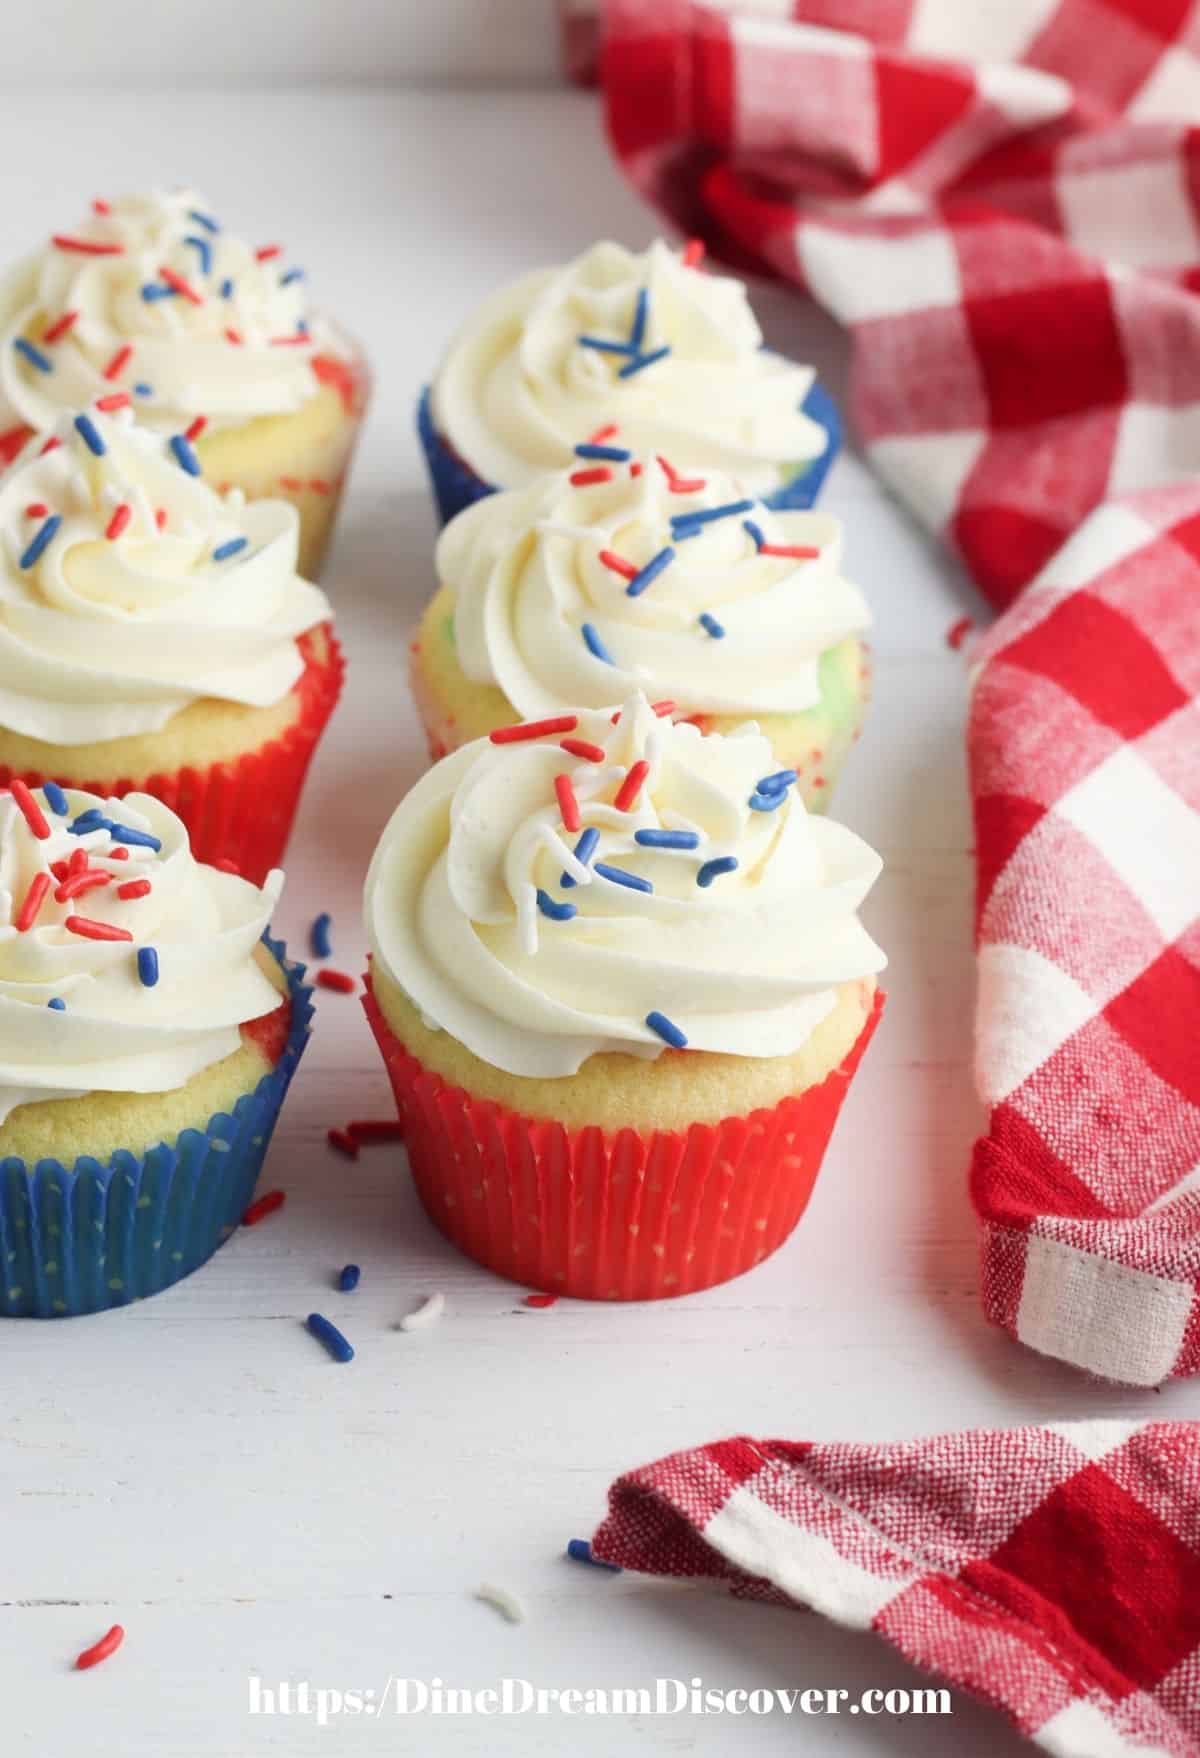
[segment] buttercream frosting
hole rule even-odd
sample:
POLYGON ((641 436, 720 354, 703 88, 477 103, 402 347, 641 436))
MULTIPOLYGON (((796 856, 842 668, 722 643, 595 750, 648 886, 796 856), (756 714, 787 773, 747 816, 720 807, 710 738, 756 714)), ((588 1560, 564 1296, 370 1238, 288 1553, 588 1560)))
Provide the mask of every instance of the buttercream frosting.
POLYGON ((73 1098, 92 1091, 155 1093, 174 1089, 240 1047, 239 1026, 276 1009, 282 998, 256 960, 255 951, 282 888, 283 873, 273 871, 262 888, 194 860, 184 825, 166 806, 144 793, 110 801, 79 790, 33 790, 30 812, 48 834, 38 835, 11 793, 0 794, 0 1122, 16 1106, 32 1100, 73 1098), (72 857, 94 876, 76 896, 61 896, 72 857), (23 922, 32 886, 44 892, 29 924, 23 922), (93 938, 78 926, 81 919, 120 937, 93 938))
POLYGON ((371 955, 434 1027, 445 1029, 485 1062, 519 1076, 564 1077, 603 1050, 655 1058, 670 1044, 755 1058, 795 1052, 835 1004, 834 986, 878 972, 886 962, 855 913, 881 868, 878 856, 851 831, 808 812, 753 722, 724 737, 658 717, 640 695, 616 717, 588 710, 528 738, 512 729, 463 747, 436 765, 413 788, 385 827, 366 880, 365 907, 371 955), (596 747, 596 762, 563 749, 562 737, 596 747))
POLYGON ((60 410, 78 408, 117 385, 132 391, 143 420, 156 427, 176 427, 203 413, 213 428, 242 424, 253 417, 297 411, 320 387, 312 362, 320 354, 349 357, 351 347, 329 322, 310 310, 307 282, 273 244, 252 248, 215 221, 201 195, 184 190, 116 198, 53 237, 0 281, 0 426, 49 427, 60 410))
POLYGON ((197 474, 195 457, 183 436, 166 438, 136 425, 128 407, 108 414, 93 410, 59 417, 52 436, 34 436, 0 480, 0 727, 65 746, 156 731, 187 704, 205 696, 253 706, 274 705, 289 692, 304 668, 296 637, 327 619, 331 609, 322 591, 296 575, 298 517, 289 503, 245 500, 236 488, 221 497, 197 474))
POLYGON ((825 513, 773 512, 721 471, 687 475, 652 456, 634 461, 616 445, 599 449, 623 455, 599 466, 580 459, 575 468, 542 478, 530 488, 487 496, 457 516, 442 532, 436 555, 439 578, 454 592, 456 649, 462 670, 472 681, 498 686, 522 717, 538 717, 575 705, 601 707, 623 701, 633 687, 677 700, 684 713, 760 714, 801 712, 820 700, 819 661, 823 652, 869 625, 869 611, 860 590, 841 574, 841 526, 825 513))
POLYGON ((827 447, 827 434, 800 408, 815 374, 767 350, 741 281, 697 268, 660 239, 641 254, 604 241, 564 266, 535 271, 492 295, 467 322, 449 348, 432 385, 434 424, 453 449, 486 483, 503 488, 526 487, 538 473, 566 466, 576 443, 607 424, 619 423, 622 442, 639 450, 664 451, 677 463, 730 471, 757 492, 769 493, 827 447))

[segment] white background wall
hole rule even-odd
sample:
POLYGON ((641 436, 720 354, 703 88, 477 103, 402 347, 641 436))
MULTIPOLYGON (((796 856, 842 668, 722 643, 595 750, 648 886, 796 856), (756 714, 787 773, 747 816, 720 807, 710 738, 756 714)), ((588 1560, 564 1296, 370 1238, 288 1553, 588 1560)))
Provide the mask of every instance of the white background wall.
MULTIPOLYGON (((12 7, 2 8, 9 20, 0 67, 0 92, 236 86, 319 84, 551 83, 558 79, 558 33, 555 0, 156 0, 41 0, 20 29, 12 7)), ((113 118, 116 126, 127 127, 131 119, 126 111, 113 118)))

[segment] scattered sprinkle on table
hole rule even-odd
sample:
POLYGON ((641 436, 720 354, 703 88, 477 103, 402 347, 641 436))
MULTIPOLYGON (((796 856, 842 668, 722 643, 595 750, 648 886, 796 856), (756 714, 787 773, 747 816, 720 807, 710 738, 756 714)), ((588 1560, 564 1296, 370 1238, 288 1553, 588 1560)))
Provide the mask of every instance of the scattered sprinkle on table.
POLYGON ((359 1144, 347 1131, 336 1128, 330 1128, 327 1132, 327 1139, 330 1145, 350 1160, 357 1160, 359 1156, 359 1144))
POLYGON ((346 1126, 346 1133, 356 1145, 368 1145, 378 1143, 398 1142, 404 1140, 404 1129, 400 1119, 386 1119, 352 1120, 346 1126))
POLYGON ((361 1274, 360 1267, 355 1264, 346 1264, 340 1272, 338 1279, 338 1290, 344 1293, 353 1292, 358 1286, 361 1274))
POLYGON ((125 1635, 124 1627, 114 1623, 99 1641, 79 1654, 74 1662, 75 1670, 87 1670, 102 1662, 116 1652, 123 1642, 125 1635))
POLYGON ((535 1309, 547 1309, 556 1303, 560 1297, 551 1293, 530 1293, 524 1299, 523 1304, 527 1307, 535 1309))
POLYGON ((437 1292, 424 1301, 421 1306, 401 1319, 399 1329, 408 1332, 426 1329, 437 1323, 442 1316, 445 1308, 445 1300, 442 1292, 437 1292))
POLYGON ((313 921, 310 932, 310 943, 313 955, 321 959, 329 958, 332 954, 332 943, 331 938, 332 918, 329 912, 321 912, 313 921))
POLYGON ((967 637, 974 627, 973 620, 970 616, 963 616, 955 621, 948 629, 945 637, 947 646, 954 651, 958 651, 963 645, 967 637))
POLYGON ((520 1601, 510 1592, 496 1585, 482 1582, 473 1595, 476 1599, 493 1607, 510 1623, 517 1624, 525 1622, 525 1610, 520 1601))
POLYGON ((341 993, 350 994, 356 990, 356 980, 350 974, 329 968, 325 968, 317 973, 316 981, 319 986, 341 993))
POLYGON ((604 1560, 595 1556, 589 1541, 585 1539, 575 1538, 568 1541, 565 1554, 570 1560, 615 1573, 623 1572, 621 1566, 604 1560))
POLYGON ((327 1350, 334 1360, 340 1363, 347 1363, 354 1358, 354 1348, 340 1330, 321 1314, 314 1312, 309 1314, 305 1322, 308 1330, 327 1350))
POLYGON ((286 1191, 276 1189, 266 1193, 248 1206, 242 1217, 242 1226, 253 1226, 267 1216, 281 1208, 286 1200, 286 1191))

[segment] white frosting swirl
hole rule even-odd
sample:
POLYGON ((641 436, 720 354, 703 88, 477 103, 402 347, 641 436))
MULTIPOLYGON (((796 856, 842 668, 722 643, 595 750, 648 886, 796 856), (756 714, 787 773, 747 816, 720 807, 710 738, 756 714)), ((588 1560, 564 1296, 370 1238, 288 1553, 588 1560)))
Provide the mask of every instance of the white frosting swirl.
POLYGON ((535 272, 493 294, 466 324, 448 350, 432 386, 434 424, 452 448, 484 481, 501 488, 526 487, 538 473, 566 466, 576 443, 606 423, 619 423, 623 441, 640 451, 665 451, 676 463, 729 471, 758 492, 769 493, 827 447, 827 435, 800 407, 813 381, 814 372, 767 351, 741 281, 692 268, 660 239, 639 255, 613 243, 598 243, 566 266, 535 272), (590 346, 580 337, 622 346, 637 338, 637 356, 590 346), (639 296, 645 291, 645 318, 638 337, 639 296))
POLYGON ((463 673, 476 682, 498 686, 522 717, 534 718, 579 705, 598 707, 623 701, 634 687, 677 700, 685 713, 795 713, 820 700, 818 665, 823 652, 871 622, 864 596, 840 572, 841 530, 830 516, 809 512, 774 513, 758 501, 747 507, 743 485, 717 471, 684 478, 652 458, 591 466, 609 471, 609 481, 572 486, 571 476, 591 474, 586 460, 527 489, 487 496, 460 514, 443 531, 436 551, 439 579, 455 593, 455 643, 463 673), (699 525, 691 537, 671 521, 731 505, 744 510, 699 525), (626 575, 664 556, 669 560, 644 588, 626 575), (769 547, 810 549, 811 559, 759 553, 760 539, 769 547), (612 662, 597 656, 595 636, 612 662))
POLYGON ((32 796, 51 833, 44 840, 35 835, 11 794, 0 795, 0 1120, 27 1101, 77 1097, 96 1090, 151 1094, 173 1090, 240 1047, 239 1026, 274 1010, 282 999, 256 960, 255 951, 284 882, 282 872, 272 872, 263 888, 193 860, 184 824, 165 806, 146 794, 111 800, 68 789, 69 813, 62 817, 39 788, 32 796), (62 865, 84 850, 88 873, 109 875, 108 882, 60 900, 62 865), (17 927, 31 884, 46 874, 51 882, 31 926, 17 927), (83 937, 66 923, 79 917, 124 931, 130 938, 106 940, 83 937), (147 946, 157 954, 157 980, 148 987, 139 971, 139 949, 147 946), (105 825, 131 827, 162 846, 121 843, 105 825), (77 836, 68 827, 86 812, 96 812, 106 823, 77 836), (147 895, 122 899, 120 889, 147 881, 147 895), (128 859, 115 858, 112 850, 125 847, 128 859))
POLYGON ((126 345, 132 350, 115 372, 120 387, 133 389, 143 420, 165 429, 203 413, 214 428, 241 424, 255 416, 296 411, 320 389, 311 361, 322 353, 346 358, 350 347, 331 325, 310 313, 306 281, 268 245, 256 251, 214 222, 202 197, 191 191, 121 197, 66 229, 11 271, 0 285, 0 426, 49 427, 60 410, 81 407, 115 385, 103 376, 126 345), (15 345, 21 338, 32 344, 50 369, 43 370, 15 345), (190 298, 162 279, 164 268, 192 289, 190 298), (73 312, 69 328, 54 338, 55 326, 73 312))
POLYGON ((169 441, 134 424, 128 408, 107 416, 92 409, 82 417, 104 448, 98 457, 70 416, 59 420, 52 450, 36 435, 0 481, 0 725, 23 735, 64 746, 157 731, 178 711, 202 696, 263 707, 281 701, 304 670, 296 636, 329 618, 325 594, 295 574, 299 518, 290 504, 268 501, 246 504, 239 490, 222 497, 180 465, 169 441), (30 555, 49 519, 61 521, 38 555, 30 555), (105 537, 120 508, 128 508, 128 521, 114 538, 105 537))
POLYGON ((705 736, 694 725, 659 720, 639 696, 618 717, 585 711, 572 735, 604 748, 604 762, 581 761, 560 749, 558 732, 522 742, 475 741, 437 764, 409 793, 386 827, 367 876, 365 906, 371 954, 431 1024, 447 1030, 483 1061, 518 1076, 563 1077, 600 1051, 655 1057, 665 1044, 647 1016, 664 1015, 695 1049, 755 1057, 785 1056, 799 1048, 834 1005, 833 986, 879 971, 886 961, 857 920, 856 910, 880 870, 880 860, 856 835, 824 818, 809 815, 794 788, 784 788, 770 810, 757 784, 777 770, 769 743, 751 722, 729 737, 705 736), (571 852, 581 838, 566 830, 554 778, 569 776, 585 828, 599 831, 599 844, 582 867, 571 852), (650 766, 631 810, 614 805, 626 773, 641 759, 650 766), (644 846, 636 834, 666 830, 696 841, 690 849, 644 846), (636 890, 604 874, 605 866, 635 876, 646 888, 636 890), (548 919, 542 904, 576 910, 571 919, 548 919), (737 867, 714 876, 706 863, 731 859, 737 867))

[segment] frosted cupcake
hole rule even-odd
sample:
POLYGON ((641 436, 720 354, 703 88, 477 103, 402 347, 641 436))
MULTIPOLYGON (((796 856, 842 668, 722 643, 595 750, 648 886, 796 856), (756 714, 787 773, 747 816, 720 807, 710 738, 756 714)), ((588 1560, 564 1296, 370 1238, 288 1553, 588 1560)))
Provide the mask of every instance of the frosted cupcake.
POLYGON ((741 281, 703 271, 696 244, 677 252, 659 240, 642 253, 600 242, 566 266, 534 271, 489 297, 453 340, 419 409, 419 428, 443 521, 489 491, 529 487, 540 474, 568 467, 578 441, 603 441, 619 428, 620 443, 640 452, 664 452, 677 466, 726 473, 775 506, 810 506, 835 450, 838 426, 833 404, 814 382, 813 370, 768 352, 741 281))
POLYGON ((725 734, 752 716, 773 746, 775 766, 793 768, 807 804, 822 807, 864 716, 870 678, 860 635, 871 620, 862 594, 841 572, 841 531, 835 519, 813 512, 773 510, 719 471, 685 475, 663 456, 636 460, 626 448, 609 443, 578 446, 575 468, 540 478, 531 488, 489 496, 460 513, 441 534, 436 558, 439 589, 425 613, 412 654, 412 680, 434 757, 504 725, 568 713, 573 707, 612 708, 637 687, 706 730, 725 734))
POLYGON ((389 821, 367 875, 365 906, 371 957, 367 1010, 390 1072, 416 1186, 431 1217, 465 1252, 514 1281, 590 1298, 646 1299, 703 1288, 747 1270, 786 1239, 806 1203, 843 1096, 881 1006, 874 978, 885 962, 855 914, 879 870, 879 858, 851 832, 807 812, 788 776, 774 771, 771 744, 751 725, 725 738, 660 718, 638 697, 616 719, 592 711, 500 732, 451 754, 420 780, 389 821))
POLYGON ((199 859, 229 859, 256 882, 280 860, 311 754, 338 697, 343 672, 325 595, 296 573, 298 515, 285 501, 245 503, 239 490, 220 497, 202 480, 194 450, 183 435, 164 437, 136 426, 119 392, 79 415, 61 417, 50 437, 34 436, 0 480, 0 785, 17 776, 34 786, 44 778, 117 796, 137 789, 157 795, 183 817, 199 859))
POLYGON ((250 1198, 282 1101, 309 1029, 311 995, 277 943, 263 939, 283 881, 276 871, 262 889, 194 860, 183 823, 165 806, 145 794, 114 800, 47 785, 31 792, 18 782, 0 800, 0 1314, 47 1316, 96 1311, 156 1292, 197 1268, 235 1228, 250 1198))
POLYGON ((14 456, 32 431, 48 430, 64 410, 73 411, 112 391, 128 391, 143 422, 164 433, 186 432, 213 483, 239 487, 249 499, 286 498, 300 513, 300 569, 311 577, 320 569, 367 396, 367 374, 360 353, 332 323, 311 311, 304 271, 287 263, 277 243, 252 248, 225 230, 194 191, 97 201, 83 220, 56 233, 0 283, 0 456, 14 456))

